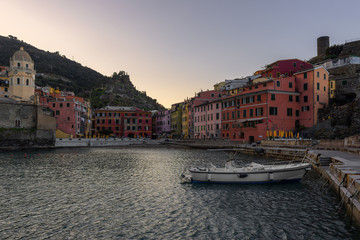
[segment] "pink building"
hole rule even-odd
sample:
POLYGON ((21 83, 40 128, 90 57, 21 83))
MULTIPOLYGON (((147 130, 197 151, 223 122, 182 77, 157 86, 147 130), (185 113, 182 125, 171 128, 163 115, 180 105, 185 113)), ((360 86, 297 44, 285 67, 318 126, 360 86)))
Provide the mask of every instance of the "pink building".
POLYGON ((282 76, 283 75, 284 77, 291 76, 295 73, 301 71, 308 69, 311 69, 313 66, 309 63, 302 61, 298 59, 288 59, 284 60, 279 60, 266 66, 266 69, 255 72, 258 74, 260 74, 264 77, 273 78, 278 78, 282 76))
POLYGON ((165 137, 170 136, 171 132, 171 114, 169 110, 163 110, 165 111, 160 111, 155 113, 154 117, 155 127, 155 134, 160 137, 161 136, 165 137))
POLYGON ((212 139, 221 137, 221 99, 209 102, 206 102, 202 104, 195 106, 193 114, 194 120, 194 138, 199 139, 212 139))
POLYGON ((89 103, 84 100, 84 98, 74 96, 73 92, 68 95, 66 92, 56 93, 50 93, 44 92, 39 89, 35 91, 39 94, 40 105, 47 107, 53 111, 53 115, 56 119, 56 129, 61 131, 66 134, 72 135, 72 137, 88 136, 89 134, 91 121, 90 120, 90 111, 91 111, 89 103))
MULTIPOLYGON (((203 134, 205 133, 203 136, 210 138, 212 136, 206 134, 205 129, 204 131, 205 126, 200 124, 197 120, 199 116, 200 112, 195 112, 195 108, 200 105, 213 102, 218 100, 221 99, 223 92, 218 90, 212 90, 208 91, 205 91, 197 93, 196 96, 188 101, 188 106, 189 110, 188 112, 189 130, 189 134, 190 138, 200 138, 199 136, 200 132, 197 132, 197 130, 202 128, 200 127, 203 126, 203 134)), ((219 133, 215 134, 215 132, 212 132, 214 138, 217 134, 220 138, 219 133)), ((211 134, 210 132, 207 133, 211 134)), ((221 130, 221 125, 220 128, 221 130)))

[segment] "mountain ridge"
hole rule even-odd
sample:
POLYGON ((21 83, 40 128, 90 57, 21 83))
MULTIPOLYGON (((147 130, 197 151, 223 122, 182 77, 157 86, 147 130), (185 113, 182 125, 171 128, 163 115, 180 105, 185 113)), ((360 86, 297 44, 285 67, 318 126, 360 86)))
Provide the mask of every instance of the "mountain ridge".
POLYGON ((94 70, 66 57, 58 52, 50 52, 39 49, 15 37, 10 35, 6 37, 0 35, 0 66, 9 66, 9 58, 22 46, 30 55, 35 64, 35 69, 37 73, 35 82, 37 86, 44 86, 49 85, 55 88, 66 91, 72 91, 78 96, 90 99, 93 108, 99 108, 108 105, 137 107, 146 110, 161 110, 165 109, 157 100, 147 96, 145 92, 138 91, 132 83, 128 74, 124 71, 114 72, 113 76, 106 76, 94 70))

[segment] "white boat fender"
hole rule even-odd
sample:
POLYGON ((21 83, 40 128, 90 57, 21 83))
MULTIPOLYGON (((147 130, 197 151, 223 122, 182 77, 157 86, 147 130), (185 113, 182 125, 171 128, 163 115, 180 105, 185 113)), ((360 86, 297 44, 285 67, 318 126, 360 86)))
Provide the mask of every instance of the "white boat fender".
POLYGON ((274 178, 273 172, 270 172, 269 175, 269 179, 271 182, 274 178))

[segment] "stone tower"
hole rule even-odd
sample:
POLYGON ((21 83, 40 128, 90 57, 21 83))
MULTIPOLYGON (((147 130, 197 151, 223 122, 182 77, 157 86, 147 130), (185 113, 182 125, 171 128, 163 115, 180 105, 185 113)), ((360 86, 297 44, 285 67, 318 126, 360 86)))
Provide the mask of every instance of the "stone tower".
POLYGON ((329 47, 329 36, 322 36, 317 39, 317 56, 324 56, 326 55, 326 51, 329 47))
POLYGON ((34 63, 29 54, 21 47, 19 51, 18 49, 10 59, 10 66, 8 75, 10 80, 9 87, 9 97, 17 101, 21 101, 34 102, 35 84, 35 76, 36 72, 34 69, 34 63))

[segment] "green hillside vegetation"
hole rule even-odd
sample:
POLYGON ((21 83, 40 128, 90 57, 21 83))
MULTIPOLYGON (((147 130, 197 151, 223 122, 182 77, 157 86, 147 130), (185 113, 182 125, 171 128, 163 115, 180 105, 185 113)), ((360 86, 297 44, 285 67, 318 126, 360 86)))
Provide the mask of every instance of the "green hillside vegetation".
POLYGON ((43 51, 12 36, 6 37, 0 35, 0 66, 9 66, 9 58, 22 46, 28 52, 34 61, 37 73, 36 82, 36 86, 49 86, 66 91, 73 91, 76 95, 90 99, 93 108, 99 108, 107 105, 120 106, 126 106, 137 107, 146 110, 161 110, 165 108, 155 100, 147 96, 146 93, 136 90, 135 86, 131 83, 129 75, 122 71, 115 73, 111 77, 105 76, 66 57, 58 52, 43 51))

